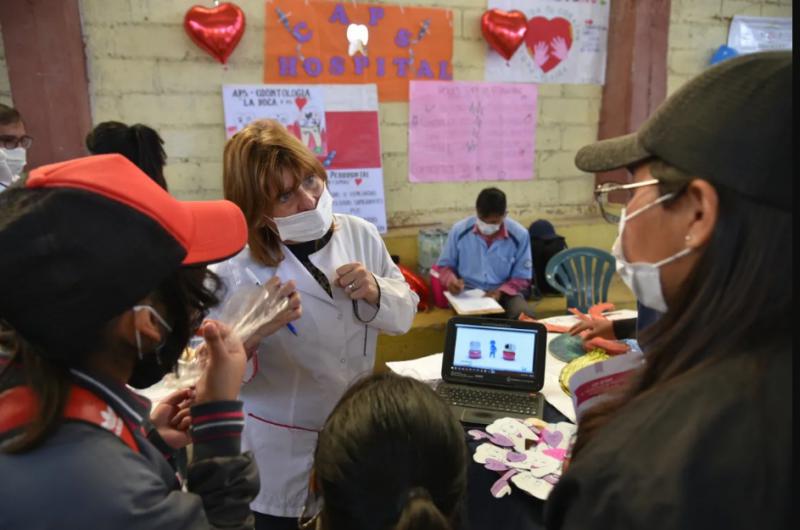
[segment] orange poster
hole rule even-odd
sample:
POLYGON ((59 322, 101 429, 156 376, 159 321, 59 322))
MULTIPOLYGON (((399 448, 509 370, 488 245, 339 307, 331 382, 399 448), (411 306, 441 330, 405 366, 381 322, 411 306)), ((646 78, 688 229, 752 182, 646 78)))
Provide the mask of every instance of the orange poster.
POLYGON ((265 58, 264 82, 301 84, 314 83, 377 83, 380 101, 408 101, 409 80, 452 80, 452 12, 444 9, 362 4, 351 1, 337 2, 298 0, 267 0, 266 5, 265 58))

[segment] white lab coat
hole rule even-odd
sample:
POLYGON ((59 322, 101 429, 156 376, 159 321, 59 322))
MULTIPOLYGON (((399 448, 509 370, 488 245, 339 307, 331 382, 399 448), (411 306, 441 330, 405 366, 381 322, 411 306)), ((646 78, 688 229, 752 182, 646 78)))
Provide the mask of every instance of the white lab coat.
POLYGON ((318 432, 341 395, 357 377, 372 372, 378 333, 403 334, 411 327, 418 301, 390 256, 376 228, 371 224, 354 216, 335 214, 336 228, 328 244, 310 257, 311 262, 328 276, 333 292, 333 300, 288 249, 283 247, 284 258, 277 267, 267 267, 255 261, 247 248, 232 259, 212 267, 228 287, 249 281, 244 269, 249 267, 263 284, 275 274, 284 282, 293 278, 301 295, 302 317, 293 323, 297 331, 297 337, 284 327, 265 339, 250 362, 241 393, 246 419, 243 437, 243 449, 255 452, 262 488, 251 506, 254 511, 277 516, 299 517, 306 498, 308 479, 318 432), (362 300, 358 303, 360 319, 371 320, 367 325, 356 318, 351 301, 342 288, 336 285, 336 268, 351 262, 361 262, 375 276, 381 291, 379 311, 362 300))

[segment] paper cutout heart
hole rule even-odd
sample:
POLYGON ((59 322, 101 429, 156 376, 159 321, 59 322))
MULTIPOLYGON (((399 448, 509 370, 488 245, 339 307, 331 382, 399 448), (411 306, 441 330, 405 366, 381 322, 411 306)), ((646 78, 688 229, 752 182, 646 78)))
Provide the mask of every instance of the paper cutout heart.
POLYGON ((545 74, 565 60, 571 49, 573 41, 573 28, 569 21, 561 17, 550 19, 543 17, 532 17, 527 24, 527 32, 525 36, 525 43, 529 53, 533 59, 535 64, 541 68, 545 74))
POLYGON ((545 430, 547 431, 543 431, 541 439, 545 442, 545 444, 552 448, 557 448, 560 443, 563 439, 563 434, 559 431, 549 431, 545 430))
POLYGON ((302 110, 304 106, 305 106, 307 102, 307 98, 301 97, 296 97, 295 100, 296 106, 297 104, 298 109, 302 110))
POLYGON ((360 185, 363 181, 363 179, 361 178, 356 178, 355 181, 356 185, 360 185))
POLYGON ((245 30, 245 15, 237 5, 226 2, 212 8, 195 5, 186 12, 184 19, 184 29, 193 42, 224 65, 228 58, 238 44, 245 30))
POLYGON ((524 13, 516 10, 508 12, 496 8, 486 11, 481 18, 481 30, 486 41, 495 51, 507 60, 511 58, 522 43, 528 30, 524 13))

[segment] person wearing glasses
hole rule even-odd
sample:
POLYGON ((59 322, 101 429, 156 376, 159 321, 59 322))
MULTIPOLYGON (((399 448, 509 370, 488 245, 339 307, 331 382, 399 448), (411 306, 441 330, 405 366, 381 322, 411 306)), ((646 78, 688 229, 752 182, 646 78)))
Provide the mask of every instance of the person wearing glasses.
POLYGON ((792 343, 797 329, 793 317, 793 154, 793 80, 792 51, 744 54, 709 68, 671 95, 635 133, 586 146, 577 153, 576 166, 591 173, 629 167, 634 177, 624 209, 619 210, 619 236, 615 246, 620 271, 640 301, 664 314, 640 336, 645 360, 623 387, 582 413, 569 465, 545 505, 545 526, 550 530, 597 528, 698 529, 790 528, 794 502, 792 458, 792 343))
POLYGON ((297 526, 302 529, 333 530, 417 529, 422 530, 456 530, 463 528, 469 457, 463 429, 447 404, 426 383, 389 373, 365 376, 348 389, 336 405, 324 424, 317 440, 307 499, 297 526))
MULTIPOLYGON (((637 300, 637 318, 611 320, 604 318, 595 318, 588 315, 570 328, 569 333, 574 336, 586 331, 583 337, 584 341, 597 337, 613 340, 635 338, 647 327, 659 319, 663 311, 659 303, 659 310, 653 309, 643 304, 641 300, 637 300)), ((637 189, 647 184, 639 182, 631 183, 607 183, 599 185, 594 192, 595 199, 599 207, 601 215, 605 221, 614 224, 619 224, 624 205, 628 203, 637 189), (613 203, 609 198, 615 198, 613 203)), ((615 258, 618 272, 626 284, 632 289, 633 282, 630 274, 630 269, 623 269, 619 236, 612 247, 612 253, 615 258)), ((637 216, 638 212, 627 213, 628 219, 637 216)))
POLYGON ((401 334, 410 330, 419 300, 393 261, 375 225, 359 217, 333 212, 333 199, 324 165, 301 141, 276 120, 256 120, 232 136, 225 145, 223 161, 224 196, 242 208, 249 225, 248 247, 237 255, 213 268, 228 288, 228 296, 233 296, 240 285, 265 285, 279 280, 285 282, 295 311, 293 327, 258 330, 245 340, 251 362, 241 393, 245 403, 246 421, 243 439, 246 448, 254 450, 262 477, 261 490, 251 506, 256 514, 256 530, 295 529, 305 498, 313 450, 317 435, 332 407, 354 380, 374 369, 378 333, 401 334))
POLYGON ((27 162, 27 150, 32 144, 33 138, 27 135, 25 126, 20 114, 16 109, 4 104, 0 104, 0 193, 8 188, 11 184, 19 179, 27 162))

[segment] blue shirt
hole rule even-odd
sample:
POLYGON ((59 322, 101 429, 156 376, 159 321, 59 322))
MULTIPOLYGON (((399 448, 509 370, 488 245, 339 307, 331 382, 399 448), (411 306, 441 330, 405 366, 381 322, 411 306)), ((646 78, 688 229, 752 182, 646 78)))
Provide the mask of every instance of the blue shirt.
POLYGON ((448 267, 457 272, 458 276, 464 280, 466 288, 479 288, 485 291, 490 291, 496 289, 512 278, 531 280, 533 275, 533 269, 529 236, 527 230, 517 222, 507 217, 504 222, 508 237, 493 240, 491 246, 475 231, 476 217, 472 216, 456 223, 451 229, 437 264, 442 267, 448 267))

